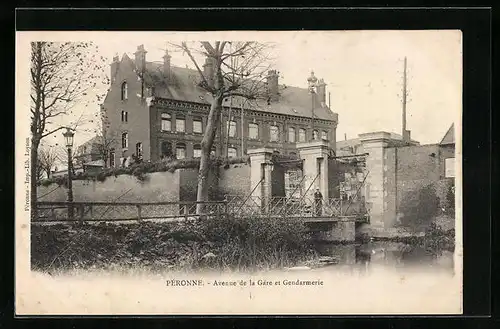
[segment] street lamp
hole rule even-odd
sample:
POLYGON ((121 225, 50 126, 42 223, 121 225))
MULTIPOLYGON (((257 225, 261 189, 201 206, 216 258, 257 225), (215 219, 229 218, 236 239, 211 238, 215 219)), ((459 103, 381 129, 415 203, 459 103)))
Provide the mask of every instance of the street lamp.
POLYGON ((73 143, 74 132, 70 128, 66 128, 67 130, 63 134, 65 140, 65 144, 67 148, 68 158, 68 187, 67 200, 69 204, 68 207, 68 219, 71 220, 74 218, 73 200, 72 181, 72 164, 71 155, 72 151, 73 143))
POLYGON ((308 83, 309 91, 311 94, 311 127, 312 131, 311 132, 312 140, 315 140, 314 133, 314 106, 315 108, 314 100, 317 84, 318 79, 314 76, 314 71, 311 71, 311 76, 307 79, 308 83))

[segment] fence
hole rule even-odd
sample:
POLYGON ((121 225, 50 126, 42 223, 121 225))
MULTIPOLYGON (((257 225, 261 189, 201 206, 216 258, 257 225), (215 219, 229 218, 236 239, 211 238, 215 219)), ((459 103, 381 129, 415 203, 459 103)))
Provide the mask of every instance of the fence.
POLYGON ((224 201, 189 202, 111 202, 36 202, 34 222, 60 222, 71 221, 82 222, 117 221, 168 220, 179 220, 197 218, 201 216, 218 217, 230 215, 236 217, 293 217, 297 218, 326 217, 330 218, 351 217, 362 218, 367 216, 367 210, 362 200, 351 200, 347 203, 341 199, 326 199, 319 201, 311 197, 292 198, 280 197, 275 197, 268 200, 253 196, 233 196, 227 195, 224 201), (197 205, 202 205, 202 211, 197 214, 197 205))
POLYGON ((81 222, 102 221, 128 221, 133 220, 137 221, 148 220, 168 220, 185 219, 202 216, 221 216, 227 214, 227 203, 223 201, 209 201, 205 202, 114 202, 36 202, 34 221, 39 222, 77 221, 81 222), (202 214, 196 214, 196 209, 199 204, 203 205, 203 210, 202 214), (73 219, 68 215, 72 212, 71 208, 75 209, 73 219))

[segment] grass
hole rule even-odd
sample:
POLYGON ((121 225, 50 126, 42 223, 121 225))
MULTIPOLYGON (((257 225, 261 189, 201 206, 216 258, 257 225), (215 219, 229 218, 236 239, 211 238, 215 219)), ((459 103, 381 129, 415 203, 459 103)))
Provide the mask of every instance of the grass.
POLYGON ((83 269, 129 270, 137 268, 142 268, 155 272, 167 269, 174 271, 193 271, 204 270, 227 271, 243 271, 268 270, 292 266, 316 256, 310 237, 302 223, 288 219, 247 218, 239 219, 222 217, 218 219, 207 219, 177 223, 154 223, 150 222, 122 225, 117 224, 81 225, 32 226, 31 261, 32 269, 44 271, 63 271, 83 269))

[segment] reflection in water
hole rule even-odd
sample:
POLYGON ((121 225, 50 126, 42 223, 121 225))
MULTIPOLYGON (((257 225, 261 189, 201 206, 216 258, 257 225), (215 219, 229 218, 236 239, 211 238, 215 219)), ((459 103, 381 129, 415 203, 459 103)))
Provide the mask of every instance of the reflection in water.
POLYGON ((355 243, 347 245, 331 244, 317 244, 317 250, 323 256, 330 256, 337 260, 335 267, 342 267, 353 273, 355 272, 361 275, 368 275, 373 266, 406 269, 417 268, 421 269, 424 267, 434 270, 443 269, 448 271, 452 271, 454 266, 453 261, 453 253, 449 251, 444 251, 432 253, 427 252, 424 248, 403 243, 395 242, 368 242, 364 243, 355 243))

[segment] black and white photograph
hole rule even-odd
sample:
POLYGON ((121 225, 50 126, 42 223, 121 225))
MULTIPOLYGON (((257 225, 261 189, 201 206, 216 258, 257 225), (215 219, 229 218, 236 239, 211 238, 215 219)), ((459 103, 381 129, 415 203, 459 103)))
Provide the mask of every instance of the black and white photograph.
POLYGON ((460 30, 341 30, 337 31, 221 31, 204 32, 116 31, 37 31, 16 33, 16 314, 54 315, 313 314, 336 315, 375 314, 462 314, 462 140, 462 35, 460 30))

